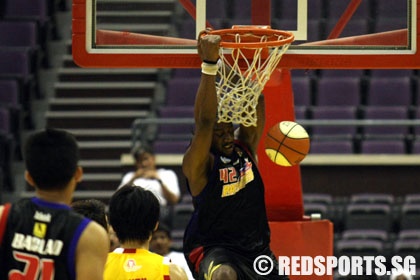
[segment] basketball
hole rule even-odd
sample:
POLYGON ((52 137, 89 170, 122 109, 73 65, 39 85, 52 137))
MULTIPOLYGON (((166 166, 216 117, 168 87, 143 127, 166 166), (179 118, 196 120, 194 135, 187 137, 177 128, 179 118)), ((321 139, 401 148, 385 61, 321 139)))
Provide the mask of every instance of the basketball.
POLYGON ((283 121, 271 127, 267 134, 265 141, 265 150, 267 155, 270 159, 272 161, 278 165, 285 166, 293 166, 298 164, 305 158, 309 151, 310 147, 310 140, 307 131, 298 123, 291 121, 283 121))

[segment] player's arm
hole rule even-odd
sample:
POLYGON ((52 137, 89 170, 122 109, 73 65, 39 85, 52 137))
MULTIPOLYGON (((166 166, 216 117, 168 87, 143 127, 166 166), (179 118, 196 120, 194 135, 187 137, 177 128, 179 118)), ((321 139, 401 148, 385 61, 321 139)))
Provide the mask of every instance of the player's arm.
POLYGON ((170 204, 175 204, 179 202, 180 198, 180 193, 178 179, 176 173, 171 170, 168 170, 165 175, 163 179, 159 178, 158 179, 158 180, 161 185, 163 194, 170 204))
POLYGON ((248 127, 241 125, 240 126, 237 132, 237 138, 248 147, 254 156, 255 157, 257 150, 257 148, 263 132, 265 124, 265 102, 263 94, 260 94, 258 101, 257 109, 257 125, 248 127))
POLYGON ((170 278, 172 280, 187 280, 188 278, 188 277, 185 271, 179 266, 174 264, 170 264, 169 266, 169 270, 170 278))
POLYGON ((82 234, 79 240, 76 251, 76 280, 102 280, 106 261, 109 250, 110 242, 109 237, 105 229, 97 223, 92 221, 88 225, 82 234))
MULTIPOLYGON (((198 195, 207 183, 207 174, 212 164, 213 159, 210 152, 213 134, 213 128, 216 121, 217 107, 216 85, 215 87, 216 76, 202 73, 199 86, 196 94, 194 115, 195 121, 195 131, 190 146, 184 155, 182 168, 185 175, 188 180, 191 192, 193 196, 198 195)), ((202 61, 217 61, 219 57, 219 52, 220 36, 208 35, 202 38, 200 33, 197 46, 198 52, 202 61)))

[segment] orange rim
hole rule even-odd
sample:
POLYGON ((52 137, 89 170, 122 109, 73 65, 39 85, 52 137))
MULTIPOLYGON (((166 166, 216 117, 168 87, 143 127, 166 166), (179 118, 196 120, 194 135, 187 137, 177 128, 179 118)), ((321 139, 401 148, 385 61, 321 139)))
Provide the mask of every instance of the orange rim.
POLYGON ((208 34, 221 36, 221 41, 220 46, 226 48, 261 48, 282 46, 283 45, 292 43, 294 39, 293 33, 287 31, 271 29, 267 28, 249 27, 243 28, 236 28, 215 30, 211 30, 203 33, 202 36, 204 36, 208 34), (267 41, 261 42, 260 40, 262 36, 266 36, 267 41), (241 42, 236 42, 236 37, 241 36, 241 42))

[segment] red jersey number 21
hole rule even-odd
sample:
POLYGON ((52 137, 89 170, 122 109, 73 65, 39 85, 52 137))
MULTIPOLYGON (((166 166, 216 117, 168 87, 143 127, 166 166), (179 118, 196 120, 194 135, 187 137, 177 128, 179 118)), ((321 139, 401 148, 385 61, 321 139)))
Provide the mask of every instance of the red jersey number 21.
POLYGON ((40 259, 37 255, 33 255, 25 253, 13 251, 14 259, 25 263, 25 267, 23 271, 19 271, 15 269, 9 272, 9 279, 12 280, 24 280, 22 279, 29 280, 54 280, 54 261, 51 259, 40 259), (38 277, 41 272, 41 276, 39 279, 38 277))

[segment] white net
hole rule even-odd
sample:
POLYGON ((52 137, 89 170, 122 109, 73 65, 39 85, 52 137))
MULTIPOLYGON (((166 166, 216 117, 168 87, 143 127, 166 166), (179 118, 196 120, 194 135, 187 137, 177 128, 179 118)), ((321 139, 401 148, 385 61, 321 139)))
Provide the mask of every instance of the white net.
MULTIPOLYGON (((257 46, 245 47, 228 47, 221 45, 220 52, 221 65, 218 71, 219 78, 216 84, 218 99, 218 116, 219 122, 225 122, 239 124, 246 126, 256 126, 257 120, 257 115, 256 108, 258 104, 258 99, 265 85, 284 54, 290 45, 290 42, 276 46, 264 47, 257 46)), ((250 33, 244 36, 250 36, 258 37, 260 42, 272 41, 272 34, 255 36, 250 33)), ((236 43, 241 43, 244 37, 243 35, 234 34, 234 29, 232 35, 236 43)), ((284 40, 284 36, 276 35, 277 41, 284 40)))

